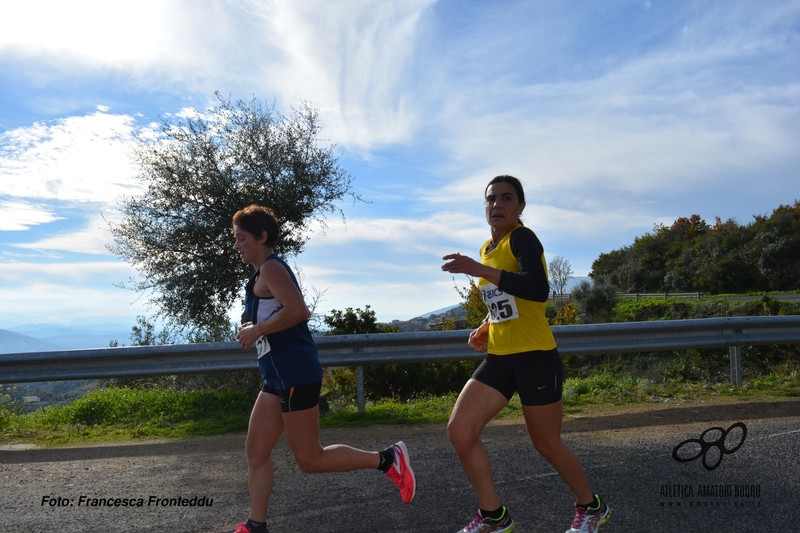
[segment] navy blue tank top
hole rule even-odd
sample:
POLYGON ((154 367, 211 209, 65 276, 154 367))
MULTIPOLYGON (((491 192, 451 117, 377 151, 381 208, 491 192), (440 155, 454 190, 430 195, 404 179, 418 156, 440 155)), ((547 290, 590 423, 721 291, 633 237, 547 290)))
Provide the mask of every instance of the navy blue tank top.
MULTIPOLYGON (((258 365, 265 383, 270 387, 277 390, 283 390, 296 386, 322 381, 322 370, 316 346, 309 330, 307 320, 285 330, 269 334, 267 338, 270 351, 260 356, 258 365)), ((282 308, 282 304, 273 297, 260 297, 255 294, 253 289, 260 272, 256 271, 245 286, 245 310, 254 325, 267 319, 282 308)), ((293 283, 300 290, 297 280, 289 266, 278 256, 273 253, 267 260, 276 260, 287 270, 293 283)))

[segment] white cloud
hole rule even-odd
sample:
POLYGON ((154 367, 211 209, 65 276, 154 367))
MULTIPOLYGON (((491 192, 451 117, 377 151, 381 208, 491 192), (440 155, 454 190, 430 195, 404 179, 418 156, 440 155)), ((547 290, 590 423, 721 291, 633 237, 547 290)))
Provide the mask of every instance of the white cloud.
POLYGON ((46 251, 66 251, 70 252, 97 255, 109 255, 106 245, 113 243, 113 238, 106 222, 100 215, 93 216, 85 227, 77 231, 61 235, 46 238, 33 242, 13 245, 19 248, 46 251))
POLYGON ((62 323, 84 317, 103 317, 103 319, 128 319, 133 322, 132 317, 153 314, 142 302, 135 301, 135 295, 122 289, 115 289, 95 284, 68 285, 56 283, 37 282, 22 284, 14 291, 0 286, 0 299, 8 306, 3 309, 14 309, 16 314, 22 316, 35 316, 38 322, 47 322, 62 323))
POLYGON ((455 163, 470 171, 435 198, 442 202, 473 200, 491 176, 502 173, 515 174, 527 183, 526 193, 535 201, 591 213, 637 201, 659 201, 707 193, 731 186, 738 191, 758 189, 751 176, 762 175, 789 187, 786 166, 800 166, 799 98, 800 90, 796 84, 749 78, 744 82, 730 76, 729 64, 744 57, 756 62, 761 54, 772 55, 779 44, 762 42, 761 34, 748 39, 728 40, 659 51, 636 58, 612 68, 597 78, 511 87, 500 81, 483 86, 461 87, 451 92, 458 95, 439 122, 448 126, 442 135, 455 163), (474 102, 485 102, 471 114, 463 110, 474 102), (511 102, 503 110, 496 109, 495 101, 511 102))
MULTIPOLYGON (((655 224, 697 212, 706 217, 746 216, 793 200, 800 159, 800 86, 797 81, 796 24, 800 7, 797 1, 680 6, 647 1, 575 10, 576 4, 511 3, 500 9, 487 3, 462 9, 430 0, 389 1, 191 0, 51 1, 33 0, 8 4, 0 21, 0 61, 21 78, 34 72, 38 88, 68 80, 100 80, 111 93, 121 78, 132 98, 145 98, 156 90, 197 103, 217 89, 236 98, 275 99, 284 112, 304 98, 321 110, 324 137, 340 144, 374 176, 369 200, 393 206, 376 219, 348 218, 347 228, 332 222, 323 238, 318 227, 298 263, 335 308, 372 304, 384 321, 446 306, 456 298, 450 278, 439 271, 442 253, 474 251, 488 235, 481 207, 482 190, 490 177, 506 172, 522 178, 529 199, 524 221, 537 231, 549 255, 565 255, 582 274, 599 253, 629 243, 655 224), (407 144, 414 160, 406 174, 403 160, 391 161, 400 144, 407 144), (370 160, 368 149, 384 144, 384 161, 370 160), (391 181, 379 173, 381 164, 393 169, 391 181), (604 31, 621 27, 630 22, 629 32, 604 31)), ((0 135, 0 193, 16 211, 0 214, 0 228, 29 227, 58 215, 36 205, 37 199, 109 202, 136 187, 125 149, 135 130, 134 119, 99 105, 96 113, 12 130, 0 135)), ((24 245, 28 249, 100 253, 105 238, 94 226, 24 245)), ((40 90, 47 99, 74 99, 69 93, 40 90)), ((76 298, 73 279, 65 279, 63 292, 76 298)), ((26 277, 38 270, 22 265, 26 277)), ((24 284, 18 301, 28 296, 24 284)))
POLYGON ((328 127, 326 131, 338 142, 353 147, 366 147, 376 144, 407 141, 417 121, 416 110, 406 77, 411 74, 414 46, 423 14, 434 3, 430 0, 417 0, 409 2, 375 2, 364 0, 344 3, 321 0, 301 3, 291 1, 251 2, 252 9, 262 20, 264 29, 278 53, 274 64, 267 65, 264 74, 270 88, 277 91, 283 101, 294 102, 298 97, 311 101, 321 109, 328 127))
POLYGON ((0 200, 0 231, 13 231, 26 230, 33 226, 52 222, 61 218, 55 215, 52 210, 46 207, 21 201, 6 201, 0 200))
MULTIPOLYGON (((406 320, 440 308, 460 303, 461 299, 454 288, 453 280, 448 276, 443 274, 438 276, 438 280, 419 278, 415 281, 374 283, 369 282, 339 283, 329 286, 316 311, 323 316, 333 309, 343 310, 348 307, 363 309, 367 304, 374 310, 379 321, 388 322, 395 319, 406 320)), ((466 285, 466 278, 461 275, 460 286, 466 285)))
POLYGON ((184 94, 207 94, 232 87, 246 88, 241 97, 248 98, 254 90, 267 100, 276 95, 284 108, 306 100, 321 109, 326 127, 326 136, 339 144, 359 148, 409 139, 417 120, 414 97, 406 82, 411 73, 414 47, 422 16, 434 0, 372 2, 364 0, 346 2, 270 0, 246 0, 239 2, 216 0, 201 3, 185 0, 116 1, 84 0, 65 3, 57 0, 33 0, 15 3, 0 21, 0 58, 15 61, 16 69, 36 71, 37 77, 60 76, 65 70, 91 72, 120 71, 143 89, 179 87, 184 94))
POLYGON ((36 316, 38 321, 62 323, 82 317, 97 317, 131 319, 135 316, 153 314, 146 306, 145 299, 126 289, 119 288, 114 286, 136 276, 135 271, 124 262, 103 262, 57 263, 34 263, 22 262, 0 263, 0 297, 4 311, 11 309, 20 316, 36 316))
POLYGON ((123 193, 131 194, 137 192, 134 176, 135 172, 128 155, 134 133, 134 122, 131 116, 108 114, 99 111, 88 115, 64 118, 52 123, 36 123, 32 126, 10 130, 0 134, 0 194, 16 197, 76 201, 114 202, 123 193))
POLYGON ((403 219, 374 218, 376 219, 348 218, 346 225, 336 223, 330 224, 324 232, 317 221, 310 226, 313 233, 312 242, 321 246, 331 246, 336 247, 364 243, 380 243, 397 249, 423 251, 430 253, 438 253, 438 248, 444 245, 474 242, 482 234, 485 223, 482 213, 478 212, 476 216, 466 215, 454 212, 446 212, 423 218, 403 219))
POLYGON ((110 3, 102 0, 85 0, 65 2, 57 0, 27 0, 23 2, 7 2, 3 7, 3 16, 0 20, 0 49, 4 54, 43 55, 90 64, 99 64, 112 67, 153 61, 173 44, 169 38, 168 15, 175 3, 168 0, 152 0, 122 1, 110 3))
POLYGON ((135 270, 129 265, 123 262, 113 261, 94 261, 96 262, 52 263, 4 262, 0 264, 0 277, 4 282, 16 284, 20 283, 27 284, 34 280, 49 280, 45 283, 53 283, 57 281, 68 283, 80 283, 100 279, 110 279, 109 283, 119 283, 127 281, 129 277, 135 276, 135 270))

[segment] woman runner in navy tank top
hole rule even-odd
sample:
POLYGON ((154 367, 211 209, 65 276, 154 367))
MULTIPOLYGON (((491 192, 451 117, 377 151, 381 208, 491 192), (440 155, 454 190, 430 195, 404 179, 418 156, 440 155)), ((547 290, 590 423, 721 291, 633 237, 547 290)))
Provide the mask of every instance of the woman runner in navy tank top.
POLYGON ((269 533, 266 523, 268 506, 273 484, 272 450, 284 430, 295 460, 302 471, 312 473, 355 470, 374 468, 379 469, 399 487, 403 501, 407 503, 413 498, 416 486, 406 447, 402 441, 379 452, 366 451, 339 444, 321 447, 319 435, 319 401, 322 373, 316 347, 307 325, 309 313, 294 275, 286 263, 273 253, 279 234, 279 225, 273 212, 268 208, 252 205, 237 212, 233 218, 234 249, 240 254, 242 261, 253 266, 255 272, 246 285, 245 309, 250 320, 240 327, 236 338, 243 349, 249 350, 255 347, 264 383, 252 410, 245 447, 247 456, 250 499, 250 518, 237 526, 235 533, 269 533))

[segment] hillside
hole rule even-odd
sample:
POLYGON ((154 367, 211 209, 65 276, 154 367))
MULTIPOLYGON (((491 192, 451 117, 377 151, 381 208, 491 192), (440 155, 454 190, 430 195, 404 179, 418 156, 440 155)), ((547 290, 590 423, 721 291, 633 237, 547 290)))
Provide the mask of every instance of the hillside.
POLYGON ((6 330, 0 328, 0 354, 7 353, 13 353, 60 350, 61 349, 58 345, 51 342, 6 330))
POLYGON ((3 330, 6 334, 0 336, 0 353, 7 353, 80 349, 108 347, 111 340, 116 340, 122 345, 129 342, 131 331, 129 326, 112 323, 108 324, 99 323, 86 325, 29 324, 3 330))
POLYGON ((709 224, 696 213, 688 218, 680 217, 671 226, 657 225, 652 232, 636 238, 632 244, 600 255, 593 263, 590 275, 593 280, 613 286, 623 293, 646 292, 702 292, 706 294, 745 294, 751 292, 796 291, 800 288, 800 201, 795 200, 793 204, 779 206, 769 216, 755 215, 752 222, 743 225, 732 219, 724 221, 717 218, 714 224, 709 224))

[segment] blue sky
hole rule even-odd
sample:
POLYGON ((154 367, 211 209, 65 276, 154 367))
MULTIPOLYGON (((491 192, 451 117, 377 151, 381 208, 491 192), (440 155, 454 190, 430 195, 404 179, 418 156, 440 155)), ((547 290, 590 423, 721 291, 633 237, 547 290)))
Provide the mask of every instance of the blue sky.
POLYGON ((800 198, 800 1, 663 2, 659 1, 389 1, 127 0, 2 2, 0 21, 0 328, 29 323, 110 320, 132 323, 136 315, 149 314, 146 299, 116 286, 137 273, 105 249, 111 239, 105 220, 117 220, 120 195, 138 192, 128 152, 132 140, 158 119, 212 103, 214 90, 245 100, 255 96, 286 111, 306 100, 320 111, 324 140, 334 143, 342 165, 355 177, 354 188, 368 203, 343 203, 347 224, 332 216, 324 233, 317 226, 303 253, 289 261, 303 268, 306 284, 326 292, 317 311, 371 305, 380 320, 405 319, 459 302, 451 277, 440 270, 442 256, 453 251, 473 255, 488 235, 481 202, 484 185, 492 176, 509 173, 522 179, 528 201, 523 220, 538 233, 548 256, 566 256, 578 276, 586 276, 598 255, 628 244, 657 224, 696 214, 711 222, 717 217, 744 222, 800 198))

